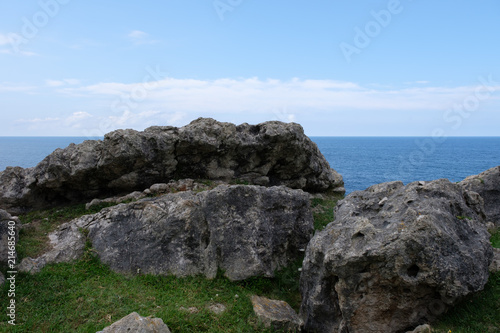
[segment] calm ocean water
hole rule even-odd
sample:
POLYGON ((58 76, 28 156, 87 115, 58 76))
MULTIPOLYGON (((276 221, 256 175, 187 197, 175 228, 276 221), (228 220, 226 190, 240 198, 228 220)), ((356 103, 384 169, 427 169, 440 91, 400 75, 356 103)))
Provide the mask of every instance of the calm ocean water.
MULTIPOLYGON (((470 175, 476 174, 500 164, 500 137, 452 137, 436 141, 432 138, 388 137, 312 137, 333 168, 343 175, 347 192, 364 189, 371 185, 387 181, 400 180, 407 183, 418 180, 430 180, 442 178, 447 178, 454 182, 459 181, 470 175)), ((63 148, 72 143, 80 143, 89 138, 81 137, 0 137, 0 172, 8 166, 32 167, 57 148, 63 148)))

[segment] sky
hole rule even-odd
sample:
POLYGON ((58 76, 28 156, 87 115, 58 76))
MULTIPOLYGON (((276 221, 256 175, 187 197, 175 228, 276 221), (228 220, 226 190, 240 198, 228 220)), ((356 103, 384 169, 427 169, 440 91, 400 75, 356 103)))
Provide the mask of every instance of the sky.
POLYGON ((183 126, 199 117, 210 117, 223 121, 254 124, 270 120, 300 123, 309 136, 500 136, 500 1, 496 0, 409 0, 361 1, 317 0, 308 2, 292 0, 164 0, 160 1, 25 0, 0 2, 0 136, 101 136, 120 127, 141 130, 153 125, 183 126))

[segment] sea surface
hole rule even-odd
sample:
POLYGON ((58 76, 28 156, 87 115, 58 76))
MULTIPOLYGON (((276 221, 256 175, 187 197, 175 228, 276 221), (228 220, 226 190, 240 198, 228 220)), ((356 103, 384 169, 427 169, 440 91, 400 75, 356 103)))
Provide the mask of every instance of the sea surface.
MULTIPOLYGON (((311 137, 325 156, 331 166, 343 176, 347 193, 358 190, 363 190, 374 184, 388 181, 401 180, 406 184, 413 181, 446 178, 453 182, 459 181, 470 175, 477 174, 490 168, 500 165, 500 137, 453 137, 437 139, 430 137, 311 137)), ((72 143, 78 144, 90 138, 86 137, 0 137, 0 172, 8 166, 34 167, 46 156, 58 148, 63 148, 72 143)))

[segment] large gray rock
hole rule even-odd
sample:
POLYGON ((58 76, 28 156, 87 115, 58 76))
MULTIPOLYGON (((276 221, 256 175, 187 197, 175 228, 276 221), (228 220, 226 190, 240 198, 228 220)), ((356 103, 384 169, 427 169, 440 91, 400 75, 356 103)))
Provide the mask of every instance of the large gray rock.
POLYGON ((492 259, 492 249, 483 219, 481 200, 477 193, 465 191, 460 185, 442 179, 430 182, 415 182, 405 186, 400 182, 385 183, 373 186, 364 191, 353 192, 338 204, 335 214, 335 221, 314 236, 308 246, 301 276, 301 289, 303 300, 301 314, 307 332, 371 332, 403 332, 434 319, 466 295, 481 290, 488 280, 488 267, 492 259))
POLYGON ((204 275, 209 278, 214 278, 220 268, 230 280, 240 280, 255 276, 273 276, 275 271, 297 258, 312 236, 313 223, 308 194, 300 190, 293 190, 286 187, 267 187, 247 185, 221 185, 212 190, 198 193, 189 191, 165 195, 154 199, 150 198, 105 209, 96 214, 84 216, 61 226, 58 230, 50 235, 53 250, 36 259, 24 259, 19 270, 35 272, 48 262, 70 261, 82 255, 87 236, 100 259, 115 271, 125 273, 173 274, 177 276, 204 275))
POLYGON ((144 317, 140 316, 138 313, 134 312, 125 317, 102 330, 96 333, 127 333, 131 332, 138 333, 171 333, 168 327, 160 318, 144 317))
POLYGON ((500 165, 483 172, 478 175, 469 176, 464 180, 459 183, 466 189, 478 193, 484 199, 484 208, 486 216, 486 221, 495 224, 496 226, 500 226, 500 165))
POLYGON ((5 264, 13 264, 13 262, 8 259, 16 261, 17 259, 17 252, 11 250, 13 245, 15 247, 18 241, 19 237, 19 229, 21 225, 19 219, 10 215, 7 211, 0 209, 0 263, 5 264))
POLYGON ((332 169, 316 145, 305 135, 301 126, 293 123, 288 124, 275 121, 267 122, 257 125, 223 123, 210 119, 201 118, 181 128, 169 127, 151 127, 142 132, 131 130, 118 130, 107 134, 103 141, 87 141, 78 145, 73 144, 64 149, 58 149, 48 156, 34 168, 24 169, 17 167, 10 167, 0 173, 0 208, 16 213, 63 204, 87 201, 99 197, 103 198, 145 189, 156 183, 167 183, 172 179, 186 178, 220 180, 243 180, 255 185, 282 185, 311 192, 334 191, 344 193, 342 177, 332 169))

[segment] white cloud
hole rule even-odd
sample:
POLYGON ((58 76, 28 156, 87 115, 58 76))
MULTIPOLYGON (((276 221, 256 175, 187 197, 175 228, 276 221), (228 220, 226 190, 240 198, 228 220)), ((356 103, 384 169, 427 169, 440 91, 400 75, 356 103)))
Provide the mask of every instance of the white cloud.
POLYGON ((159 42, 160 41, 154 40, 152 39, 149 34, 143 31, 137 30, 133 30, 126 36, 136 45, 151 44, 155 44, 159 42))
POLYGON ((28 86, 16 84, 8 83, 0 83, 0 93, 3 92, 31 92, 35 90, 37 88, 34 86, 28 86))
POLYGON ((0 33, 0 54, 18 55, 25 56, 34 56, 39 55, 33 52, 17 50, 14 49, 13 46, 16 42, 15 39, 17 35, 20 39, 19 35, 12 33, 6 34, 0 33))
POLYGON ((45 82, 47 86, 52 87, 59 87, 67 85, 76 85, 80 83, 80 81, 76 79, 71 79, 57 80, 53 80, 47 79, 45 82))
MULTIPOLYGON (((290 113, 326 110, 330 111, 351 109, 368 110, 442 110, 458 100, 462 100, 480 86, 479 81, 477 86, 443 87, 423 87, 418 84, 405 88, 389 89, 364 86, 351 82, 328 80, 302 80, 295 78, 287 81, 275 80, 262 80, 257 78, 204 80, 166 78, 156 82, 131 84, 115 83, 101 83, 79 88, 66 88, 65 93, 99 95, 120 100, 132 109, 140 111, 142 106, 186 112, 204 111, 214 113, 263 112, 289 105, 294 111, 290 113)), ((500 87, 496 87, 496 92, 500 91, 500 87)))

